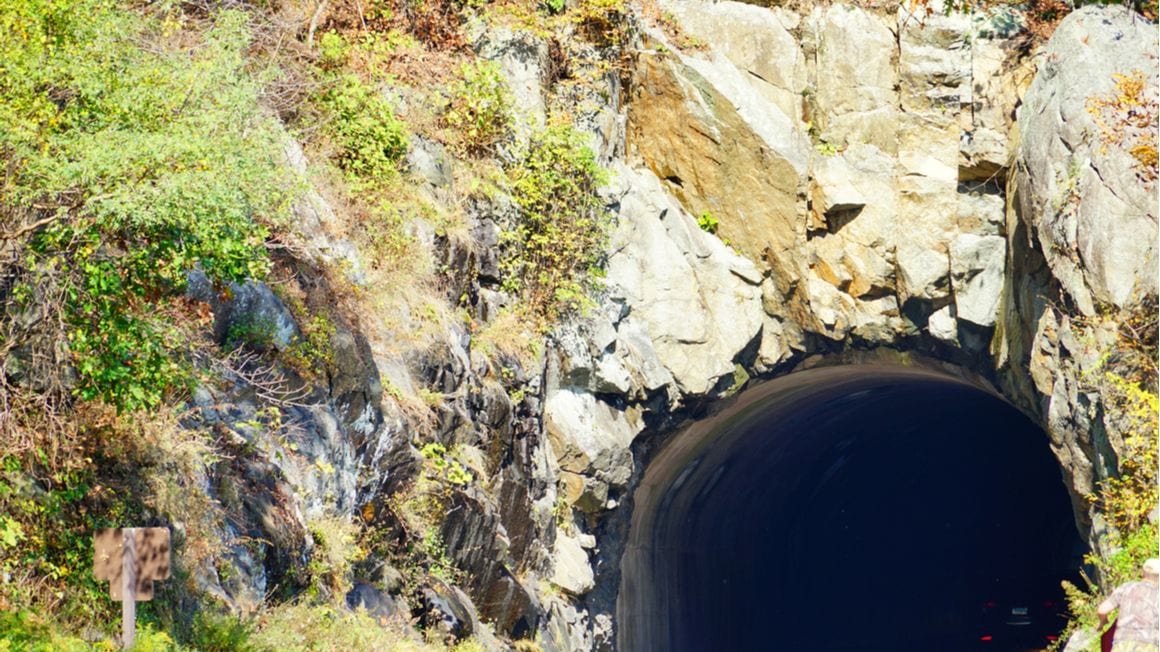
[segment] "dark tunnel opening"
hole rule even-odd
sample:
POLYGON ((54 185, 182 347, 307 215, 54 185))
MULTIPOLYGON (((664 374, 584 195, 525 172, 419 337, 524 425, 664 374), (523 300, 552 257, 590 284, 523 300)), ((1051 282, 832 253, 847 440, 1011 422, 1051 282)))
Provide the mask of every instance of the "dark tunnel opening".
POLYGON ((849 366, 808 370, 777 379, 748 392, 733 407, 678 434, 650 463, 636 495, 628 545, 624 554, 618 608, 621 650, 698 650, 927 651, 1044 649, 1065 623, 1061 579, 1073 579, 1085 548, 1074 524, 1071 501, 1044 432, 1011 405, 976 386, 945 374, 905 367, 849 366))

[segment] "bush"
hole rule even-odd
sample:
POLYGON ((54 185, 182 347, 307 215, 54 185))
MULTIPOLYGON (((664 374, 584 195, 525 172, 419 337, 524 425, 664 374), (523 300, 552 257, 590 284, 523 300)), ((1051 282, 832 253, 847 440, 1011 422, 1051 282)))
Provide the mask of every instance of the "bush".
POLYGON ((470 154, 480 155, 493 151, 496 144, 511 133, 513 122, 513 99, 497 63, 488 61, 465 64, 460 68, 460 79, 450 88, 450 98, 443 111, 442 120, 447 127, 455 130, 464 150, 470 154))
POLYGON ((328 115, 327 131, 337 148, 337 161, 354 186, 377 186, 394 177, 399 161, 405 156, 407 149, 407 136, 404 123, 397 118, 390 104, 378 90, 368 85, 355 75, 343 75, 321 96, 321 103, 328 115))
POLYGON ((521 164, 508 171, 512 181, 512 193, 521 210, 519 223, 504 234, 505 254, 502 262, 505 290, 522 293, 534 314, 550 323, 584 306, 590 301, 589 294, 600 271, 601 257, 611 217, 596 191, 606 181, 608 175, 597 163, 593 152, 586 144, 586 136, 566 125, 551 125, 532 137, 521 164))
POLYGON ((5 340, 23 341, 36 338, 15 316, 46 304, 60 317, 77 373, 75 392, 85 399, 102 399, 128 411, 157 405, 165 393, 186 383, 173 353, 181 347, 180 338, 156 316, 159 301, 184 291, 186 271, 198 266, 217 282, 262 275, 268 269, 263 245, 269 228, 284 219, 288 185, 278 161, 280 155, 274 123, 258 109, 259 85, 245 72, 243 56, 249 40, 243 13, 221 12, 196 48, 167 46, 160 20, 134 14, 104 0, 48 3, 18 0, 0 7, 0 64, 0 149, 8 166, 0 187, 0 227, 26 249, 26 257, 6 260, 14 291, 4 297, 5 340))

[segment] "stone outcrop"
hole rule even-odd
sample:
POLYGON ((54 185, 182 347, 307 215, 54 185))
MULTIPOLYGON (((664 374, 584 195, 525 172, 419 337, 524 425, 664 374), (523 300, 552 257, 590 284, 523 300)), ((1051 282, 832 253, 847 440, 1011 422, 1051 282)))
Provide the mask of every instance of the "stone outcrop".
MULTIPOLYGON (((477 331, 457 323, 398 351, 370 346, 378 323, 340 324, 334 337, 336 360, 305 406, 286 410, 301 430, 278 438, 245 426, 258 412, 246 387, 194 394, 202 425, 219 429, 256 454, 236 473, 258 477, 252 495, 221 497, 248 516, 230 534, 257 538, 291 532, 268 549, 234 551, 234 564, 248 574, 234 585, 210 576, 211 589, 233 598, 260 595, 310 554, 306 522, 318 513, 359 511, 378 526, 391 508, 386 499, 424 468, 414 432, 457 450, 474 480, 449 490, 446 516, 437 529, 449 560, 465 574, 459 587, 431 582, 407 600, 362 578, 348 601, 384 613, 406 608, 438 630, 483 636, 482 619, 506 639, 541 637, 547 650, 612 649, 623 529, 644 464, 672 431, 713 411, 714 402, 744 390, 751 376, 784 374, 816 354, 871 347, 924 352, 994 381, 1006 397, 1044 424, 1073 495, 1078 522, 1096 538, 1103 526, 1080 498, 1114 467, 1121 436, 1099 389, 1085 382, 1102 364, 1097 352, 1114 341, 1117 321, 1095 319, 1103 307, 1132 308, 1156 291, 1156 186, 1141 183, 1130 155, 1101 145, 1086 98, 1110 91, 1114 74, 1145 70, 1153 94, 1156 83, 1156 29, 1119 10, 1085 8, 1068 17, 1041 56, 1020 52, 1018 13, 908 15, 835 4, 801 13, 728 2, 664 0, 661 7, 708 48, 683 51, 660 30, 646 29, 631 74, 626 118, 618 113, 619 79, 581 121, 614 174, 602 197, 615 218, 597 307, 552 331, 542 361, 480 353, 477 331), (438 397, 419 418, 399 395, 438 397)), ((500 234, 518 208, 499 192, 465 200, 463 234, 423 237, 447 269, 448 293, 479 327, 516 299, 503 291, 500 234)), ((524 138, 544 117, 548 45, 534 35, 498 30, 473 36, 478 52, 499 62, 525 111, 517 130, 524 138)), ((365 269, 322 196, 310 193, 298 208, 307 264, 336 265, 356 287, 364 287, 365 269)), ((193 282, 225 326, 254 318, 274 324, 273 346, 285 347, 301 333, 291 314, 265 285, 239 286, 231 303, 193 282)), ((415 137, 407 164, 426 201, 450 207, 455 169, 440 144, 415 137)), ((306 169, 301 152, 289 148, 292 166, 306 169)), ((393 533, 413 545, 415 533, 393 533)))
POLYGON ((1115 17, 1089 8, 1072 15, 1054 35, 1044 55, 1040 71, 1025 98, 1019 121, 1019 210, 1031 230, 1031 237, 1039 239, 1051 272, 1085 315, 1092 315, 1098 303, 1124 307, 1143 296, 1157 293, 1157 275, 1138 272, 1157 267, 1157 241, 1152 235, 1158 223, 1154 184, 1141 183, 1137 162, 1124 147, 1109 147, 1101 143, 1098 113, 1087 110, 1091 99, 1116 93, 1114 76, 1142 72, 1149 88, 1157 86, 1157 57, 1155 45, 1156 27, 1127 13, 1115 17))
POLYGON ((787 116, 767 101, 722 54, 706 60, 675 58, 659 53, 642 54, 634 78, 633 104, 650 108, 646 111, 629 111, 628 142, 630 156, 638 156, 657 177, 666 181, 669 190, 693 216, 711 215, 720 221, 719 235, 752 260, 767 260, 784 293, 801 277, 800 264, 793 252, 806 235, 799 219, 808 149, 801 133, 787 116))
POLYGON ((1115 472, 1117 456, 1122 452, 1123 424, 1104 383, 1092 382, 1110 371, 1101 351, 1118 349, 1120 324, 1133 310, 1155 310, 1157 226, 1156 183, 1143 181, 1130 156, 1119 148, 1102 148, 1088 101, 1113 90, 1116 74, 1129 75, 1135 70, 1146 71, 1146 95, 1156 97, 1157 35, 1155 27, 1129 13, 1090 7, 1076 11, 1062 22, 1046 48, 1041 68, 1025 97, 1019 115, 1019 139, 1009 187, 1012 198, 1007 218, 1010 270, 1005 279, 1001 316, 1001 338, 995 339, 996 365, 1005 368, 1006 395, 1022 403, 1043 422, 1074 499, 1077 518, 1098 549, 1105 524, 1081 496, 1094 492, 1096 482, 1115 472))

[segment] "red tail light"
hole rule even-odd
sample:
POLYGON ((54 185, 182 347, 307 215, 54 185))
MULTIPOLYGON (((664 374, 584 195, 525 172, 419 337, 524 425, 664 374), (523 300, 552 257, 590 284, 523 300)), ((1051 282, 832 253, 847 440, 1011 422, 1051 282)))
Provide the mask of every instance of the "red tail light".
POLYGON ((980 640, 985 642, 989 642, 993 640, 993 637, 990 635, 985 635, 981 637, 980 636, 980 640))
POLYGON ((1058 640, 1058 636, 1052 635, 1046 635, 1046 640, 1050 642, 1054 642, 1058 640))
POLYGON ((1047 600, 1043 602, 1043 606, 1046 608, 1054 608, 1057 604, 1053 601, 1051 600, 1047 600))
POLYGON ((984 601, 983 606, 984 608, 991 609, 996 608, 997 604, 994 600, 989 600, 985 602, 984 601))

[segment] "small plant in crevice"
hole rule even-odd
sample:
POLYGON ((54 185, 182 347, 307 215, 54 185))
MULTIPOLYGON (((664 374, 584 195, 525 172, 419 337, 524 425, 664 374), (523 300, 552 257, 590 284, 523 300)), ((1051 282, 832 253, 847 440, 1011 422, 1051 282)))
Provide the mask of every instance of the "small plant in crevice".
POLYGON ((327 516, 309 521, 308 529, 315 544, 308 567, 311 579, 310 591, 319 597, 334 600, 341 599, 350 588, 350 580, 352 565, 365 557, 368 552, 360 545, 359 526, 347 519, 336 516, 327 516))
POLYGON ((702 213, 697 217, 697 223, 700 229, 708 233, 713 234, 717 232, 719 225, 719 220, 708 210, 700 212, 702 213))
POLYGON ((420 451, 435 476, 455 486, 463 487, 470 484, 474 478, 462 463, 451 455, 443 444, 435 443, 430 443, 423 446, 420 451))

